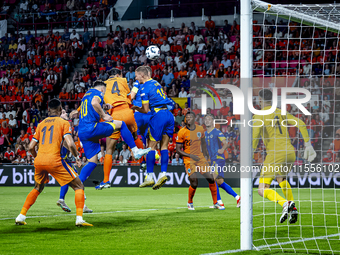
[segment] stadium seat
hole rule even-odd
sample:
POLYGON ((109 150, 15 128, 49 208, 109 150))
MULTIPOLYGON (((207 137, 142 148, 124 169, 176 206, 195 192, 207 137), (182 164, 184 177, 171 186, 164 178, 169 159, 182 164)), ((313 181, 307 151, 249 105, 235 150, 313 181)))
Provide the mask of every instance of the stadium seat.
POLYGON ((99 1, 92 4, 94 5, 98 7, 99 7, 100 3, 99 5, 99 1))
POLYGON ((34 78, 34 81, 38 81, 39 83, 40 85, 41 83, 42 78, 34 78))
POLYGON ((230 36, 230 41, 232 42, 236 41, 236 36, 232 35, 234 36, 230 36))
POLYGON ((287 66, 287 62, 285 61, 281 61, 280 67, 282 68, 286 68, 287 66))
POLYGON ((16 0, 11 0, 8 2, 12 5, 16 3, 16 0))
POLYGON ((201 54, 197 54, 193 56, 193 60, 195 64, 197 60, 199 58, 201 58, 201 54))
POLYGON ((58 11, 62 9, 63 5, 64 4, 57 4, 56 7, 57 12, 58 11))
POLYGON ((201 29, 201 33, 204 37, 205 32, 207 29, 201 29))
POLYGON ((104 41, 102 43, 102 47, 105 48, 105 47, 107 43, 108 42, 104 41))
POLYGON ((0 77, 4 76, 3 75, 4 73, 5 75, 6 71, 0 71, 0 77))
POLYGON ((44 5, 40 5, 40 8, 39 8, 41 12, 43 12, 45 7, 44 5))
POLYGON ((289 67, 292 68, 296 68, 299 62, 297 60, 293 60, 289 62, 289 67))

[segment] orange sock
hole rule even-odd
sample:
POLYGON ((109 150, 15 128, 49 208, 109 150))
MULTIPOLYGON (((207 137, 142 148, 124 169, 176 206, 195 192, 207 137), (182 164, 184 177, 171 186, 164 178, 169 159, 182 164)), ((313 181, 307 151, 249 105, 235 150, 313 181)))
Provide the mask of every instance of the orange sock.
POLYGON ((104 163, 104 168, 103 166, 104 172, 104 179, 103 181, 104 183, 109 181, 110 172, 112 167, 112 155, 108 154, 105 154, 104 163))
POLYGON ((76 211, 76 215, 78 216, 82 216, 83 214, 83 210, 85 201, 84 194, 84 190, 82 189, 78 189, 76 190, 75 191, 75 197, 76 211))
POLYGON ((213 200, 213 203, 216 204, 217 202, 217 189, 215 183, 211 184, 209 184, 209 189, 210 189, 213 200))
POLYGON ((26 199, 20 214, 27 216, 26 215, 27 211, 28 211, 33 204, 34 204, 37 198, 40 193, 35 189, 33 189, 28 195, 26 198, 26 199))
POLYGON ((136 139, 135 142, 136 146, 140 149, 143 149, 144 147, 143 143, 140 139, 136 139))
POLYGON ((189 192, 188 199, 188 203, 193 203, 193 198, 195 194, 196 190, 197 189, 195 189, 190 186, 189 187, 189 192))

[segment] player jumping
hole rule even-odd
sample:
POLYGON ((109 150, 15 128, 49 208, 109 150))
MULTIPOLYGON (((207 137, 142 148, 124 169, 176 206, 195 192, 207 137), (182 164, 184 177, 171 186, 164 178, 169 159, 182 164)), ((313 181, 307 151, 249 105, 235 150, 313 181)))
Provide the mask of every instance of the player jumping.
POLYGON ((206 143, 204 137, 204 131, 203 127, 195 124, 195 112, 188 112, 185 117, 186 119, 186 126, 180 129, 177 139, 176 144, 176 150, 178 154, 183 156, 185 167, 186 172, 189 176, 190 185, 189 188, 188 203, 187 205, 189 210, 195 210, 193 204, 193 198, 195 194, 198 184, 198 173, 200 173, 206 178, 209 183, 209 187, 213 200, 214 208, 221 210, 224 210, 225 208, 217 202, 217 188, 215 183, 214 178, 208 163, 204 156, 205 153, 207 155, 206 143))
POLYGON ((167 181, 166 172, 167 171, 169 155, 168 154, 168 147, 169 139, 172 137, 174 128, 174 117, 167 107, 171 102, 164 93, 160 84, 149 77, 149 70, 145 67, 141 66, 136 69, 136 79, 143 84, 141 91, 142 107, 133 107, 140 112, 146 114, 151 110, 152 115, 149 122, 148 130, 149 142, 148 146, 152 149, 147 155, 147 175, 145 181, 139 186, 142 187, 153 186, 154 190, 158 189, 167 181), (160 142, 161 156, 161 172, 156 185, 153 179, 153 172, 155 161, 155 153, 158 142, 160 142))
MULTIPOLYGON (((288 218, 288 214, 290 214, 289 221, 290 224, 295 223, 298 218, 298 212, 295 206, 293 194, 290 185, 287 180, 287 175, 295 161, 296 157, 295 152, 290 140, 287 125, 297 125, 304 139, 305 145, 305 149, 304 158, 310 162, 311 162, 315 159, 316 155, 309 138, 307 129, 304 122, 290 114, 285 115, 281 115, 281 109, 276 109, 274 113, 265 116, 259 115, 253 115, 253 126, 258 126, 253 128, 253 151, 256 150, 260 137, 261 137, 266 148, 267 155, 263 164, 258 191, 259 195, 281 205, 283 208, 282 214, 280 218, 280 223, 282 223, 288 218), (280 186, 286 199, 282 197, 275 191, 270 188, 271 183, 275 177, 280 186), (286 123, 285 126, 281 125, 283 119, 286 123)), ((259 93, 259 102, 262 110, 267 110, 271 108, 272 102, 272 92, 268 89, 262 89, 259 93)))
MULTIPOLYGON (((112 118, 120 121, 124 121, 129 130, 132 134, 134 141, 138 148, 143 149, 143 143, 139 139, 137 133, 137 125, 135 120, 133 111, 130 107, 131 101, 128 95, 130 91, 126 78, 122 78, 122 71, 116 68, 110 70, 111 75, 108 80, 104 81, 106 85, 106 90, 104 96, 104 101, 112 107, 109 111, 112 118)), ((105 188, 110 188, 111 184, 110 183, 109 178, 112 166, 112 155, 115 149, 118 140, 121 135, 119 129, 110 136, 106 138, 106 152, 104 160, 104 180, 95 188, 98 190, 105 188)))
POLYGON ((224 205, 221 199, 219 191, 219 186, 227 192, 227 193, 235 198, 237 202, 237 207, 240 207, 240 203, 241 199, 239 195, 226 183, 224 181, 224 175, 223 166, 225 166, 225 159, 224 152, 228 146, 226 137, 224 136, 222 132, 214 127, 214 116, 211 114, 207 114, 205 117, 205 123, 207 130, 205 133, 205 139, 210 159, 210 165, 214 167, 214 176, 216 181, 217 189, 217 200, 220 205, 224 206, 224 205))
POLYGON ((81 162, 70 132, 71 128, 69 123, 61 118, 60 117, 62 109, 60 100, 55 99, 51 99, 48 104, 50 116, 37 125, 38 126, 32 140, 29 145, 29 150, 35 159, 34 163, 35 171, 34 180, 35 178, 35 187, 28 195, 21 211, 15 221, 17 225, 26 225, 25 221, 27 212, 35 202, 38 196, 44 188, 45 183, 49 183, 49 174, 51 174, 62 187, 67 184, 75 190, 76 218, 76 226, 94 226, 83 220, 84 196, 84 187, 77 174, 61 157, 61 145, 65 139, 65 141, 70 151, 77 160, 76 163, 79 168, 81 166, 81 162), (38 155, 36 154, 35 147, 38 143, 39 145, 38 155))
POLYGON ((149 152, 151 148, 145 149, 138 149, 134 141, 134 139, 129 129, 124 121, 113 120, 112 116, 106 114, 102 108, 104 101, 103 96, 102 96, 106 89, 106 84, 102 81, 95 81, 93 89, 88 90, 81 101, 80 118, 78 133, 79 138, 83 145, 85 155, 89 162, 83 168, 80 175, 80 179, 83 183, 88 178, 97 165, 98 161, 97 155, 100 151, 99 139, 110 136, 117 131, 120 131, 122 137, 127 144, 131 149, 136 159, 138 159, 149 152), (99 122, 101 118, 105 122, 99 122))

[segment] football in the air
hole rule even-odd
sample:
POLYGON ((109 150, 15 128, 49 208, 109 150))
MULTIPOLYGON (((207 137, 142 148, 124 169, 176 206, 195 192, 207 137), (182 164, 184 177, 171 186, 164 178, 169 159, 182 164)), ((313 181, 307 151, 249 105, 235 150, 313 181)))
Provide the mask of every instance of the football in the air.
POLYGON ((146 54, 147 58, 151 60, 155 60, 159 58, 160 56, 160 50, 157 46, 153 45, 149 46, 146 50, 146 54))

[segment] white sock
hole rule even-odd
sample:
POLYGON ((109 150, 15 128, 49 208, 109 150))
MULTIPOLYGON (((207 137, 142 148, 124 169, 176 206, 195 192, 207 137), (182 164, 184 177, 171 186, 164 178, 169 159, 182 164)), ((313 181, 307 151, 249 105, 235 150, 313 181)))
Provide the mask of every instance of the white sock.
POLYGON ((216 201, 220 204, 224 203, 221 201, 223 200, 221 200, 216 201))
POLYGON ((237 200, 241 197, 238 195, 234 198, 237 200))
POLYGON ((161 178, 166 175, 166 172, 161 172, 159 176, 159 178, 161 178))
POLYGON ((64 202, 64 199, 59 199, 59 201, 64 202))
POLYGON ((76 216, 76 222, 80 222, 83 221, 83 217, 81 216, 76 216))
POLYGON ((147 181, 151 181, 153 178, 153 173, 147 173, 147 181))

